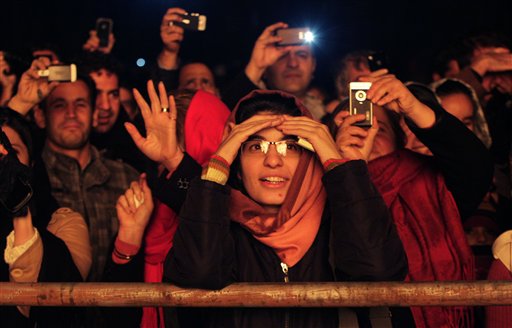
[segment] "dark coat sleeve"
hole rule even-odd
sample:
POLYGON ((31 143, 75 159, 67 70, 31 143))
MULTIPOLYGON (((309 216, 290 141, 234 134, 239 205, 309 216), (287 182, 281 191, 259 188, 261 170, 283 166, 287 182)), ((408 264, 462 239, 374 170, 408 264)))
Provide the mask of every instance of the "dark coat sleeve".
POLYGON ((230 220, 228 214, 230 191, 229 187, 224 186, 197 178, 192 181, 186 201, 181 210, 179 226, 174 237, 174 245, 167 256, 164 266, 164 280, 172 282, 179 286, 209 289, 221 289, 232 282, 232 268, 234 256, 233 242, 230 231, 230 220))
POLYGON ((172 70, 168 70, 160 68, 156 62, 150 67, 150 78, 156 86, 161 80, 163 82, 167 91, 175 90, 178 86, 178 82, 179 72, 177 69, 172 70))
POLYGON ((493 173, 493 165, 489 152, 480 140, 456 118, 444 110, 441 106, 431 103, 426 104, 433 109, 436 115, 436 121, 433 127, 426 129, 420 129, 410 121, 406 121, 413 133, 432 151, 434 164, 442 172, 447 186, 454 198, 459 210, 462 221, 474 212, 491 185, 493 173))
POLYGON ((194 178, 200 176, 202 168, 191 156, 184 152, 184 158, 168 180, 167 177, 169 171, 165 170, 158 179, 154 188, 154 194, 156 198, 171 208, 175 213, 179 213, 182 205, 184 203, 190 183, 194 178))
POLYGON ((331 256, 338 280, 365 281, 378 281, 403 280, 407 274, 408 268, 407 261, 403 246, 386 205, 384 201, 370 179, 366 163, 361 160, 348 162, 329 171, 324 175, 323 180, 328 197, 328 208, 331 213, 331 256))

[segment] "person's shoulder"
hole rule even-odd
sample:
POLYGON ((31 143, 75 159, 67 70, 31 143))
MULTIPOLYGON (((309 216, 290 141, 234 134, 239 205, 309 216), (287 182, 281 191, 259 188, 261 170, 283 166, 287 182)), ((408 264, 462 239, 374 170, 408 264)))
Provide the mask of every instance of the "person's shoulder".
POLYGON ((63 226, 70 224, 72 225, 81 224, 81 223, 85 224, 85 220, 80 213, 70 208, 66 207, 60 207, 52 214, 50 222, 48 224, 48 230, 52 231, 52 229, 58 229, 63 226))

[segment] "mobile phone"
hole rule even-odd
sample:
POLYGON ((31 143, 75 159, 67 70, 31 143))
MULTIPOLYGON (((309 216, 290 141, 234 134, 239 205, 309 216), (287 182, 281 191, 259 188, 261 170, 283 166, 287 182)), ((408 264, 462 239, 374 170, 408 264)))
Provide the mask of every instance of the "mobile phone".
POLYGON ((49 66, 47 70, 39 70, 38 75, 42 77, 47 77, 48 81, 69 82, 75 82, 77 78, 77 68, 75 64, 65 65, 58 64, 60 65, 53 65, 49 66))
POLYGON ((108 18, 101 17, 97 19, 96 24, 96 32, 97 36, 99 39, 99 47, 107 47, 109 44, 109 36, 112 31, 113 26, 113 22, 112 19, 108 18))
POLYGON ((371 86, 371 82, 350 82, 349 85, 350 92, 349 103, 349 111, 350 115, 363 114, 365 115, 365 119, 361 121, 354 123, 354 125, 362 127, 371 127, 373 122, 373 105, 371 101, 367 97, 367 92, 371 86))
POLYGON ((374 52, 370 53, 367 57, 369 67, 371 72, 384 68, 388 68, 388 66, 385 53, 381 51, 379 52, 374 52))
POLYGON ((181 22, 175 21, 171 21, 170 20, 169 25, 176 25, 188 30, 197 31, 205 31, 206 27, 207 17, 204 15, 196 13, 188 13, 184 15, 182 14, 179 15, 183 18, 181 22))
POLYGON ((277 43, 278 46, 299 45, 311 43, 314 39, 313 31, 306 27, 301 28, 294 28, 278 29, 276 32, 276 36, 282 37, 282 41, 277 43))

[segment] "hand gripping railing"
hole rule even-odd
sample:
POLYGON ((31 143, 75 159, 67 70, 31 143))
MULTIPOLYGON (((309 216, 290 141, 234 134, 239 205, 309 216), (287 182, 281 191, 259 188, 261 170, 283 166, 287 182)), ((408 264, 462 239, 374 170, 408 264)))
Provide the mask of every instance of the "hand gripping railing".
POLYGON ((165 283, 152 284, 140 283, 0 283, 0 305, 79 306, 99 306, 103 307, 120 306, 222 307, 314 307, 379 306, 480 305, 512 305, 512 282, 497 281, 457 282, 405 282, 301 283, 237 283, 216 291, 196 289, 184 289, 165 283))

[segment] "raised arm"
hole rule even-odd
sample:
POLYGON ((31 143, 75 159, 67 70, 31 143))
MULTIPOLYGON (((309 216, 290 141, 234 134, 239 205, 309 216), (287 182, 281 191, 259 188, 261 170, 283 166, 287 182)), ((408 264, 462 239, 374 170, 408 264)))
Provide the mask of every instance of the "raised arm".
POLYGON ((17 92, 7 105, 12 109, 25 116, 33 107, 41 102, 60 82, 48 82, 47 78, 39 76, 38 70, 46 70, 51 63, 49 59, 45 57, 41 57, 34 60, 29 69, 22 74, 18 87, 17 92))
POLYGON ((432 151, 436 165, 443 175, 447 186, 451 192, 457 204, 462 220, 474 211, 488 189, 491 182, 493 169, 489 153, 480 140, 457 119, 447 112, 433 99, 426 99, 422 102, 414 96, 404 84, 393 76, 389 75, 381 79, 377 78, 361 78, 362 80, 372 82, 372 86, 368 93, 368 97, 375 103, 384 107, 389 110, 393 110, 403 114, 409 127, 418 138, 422 142, 432 151))

